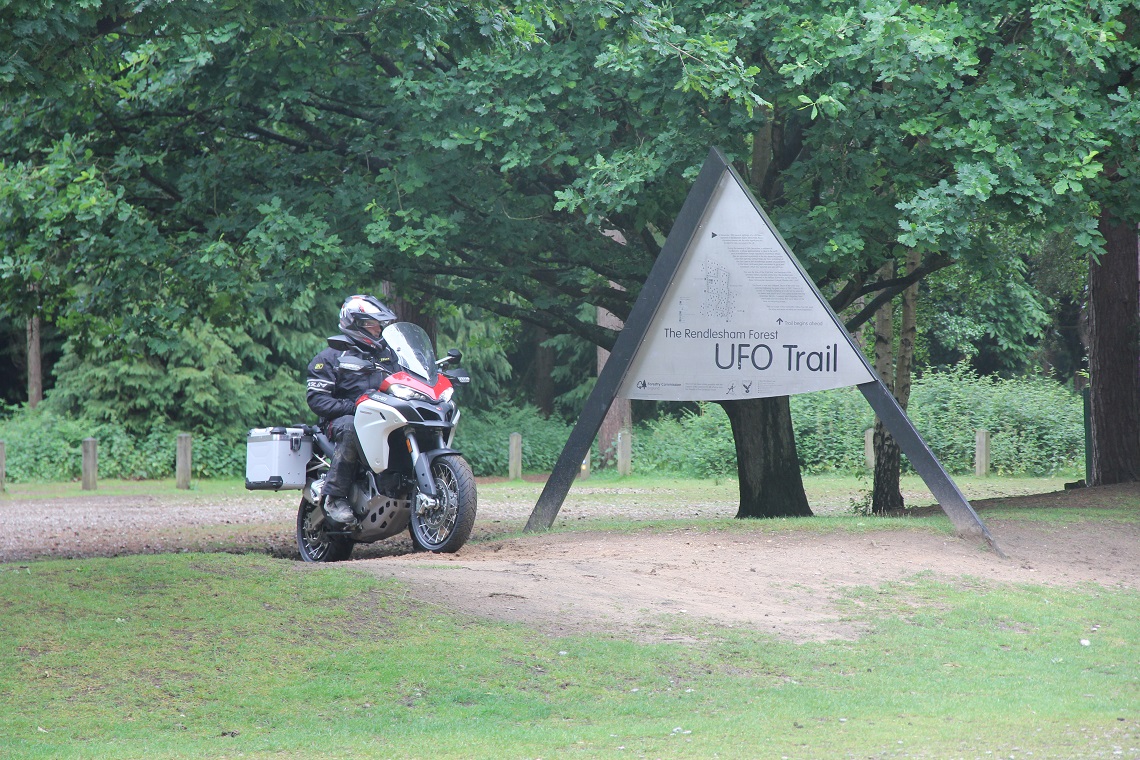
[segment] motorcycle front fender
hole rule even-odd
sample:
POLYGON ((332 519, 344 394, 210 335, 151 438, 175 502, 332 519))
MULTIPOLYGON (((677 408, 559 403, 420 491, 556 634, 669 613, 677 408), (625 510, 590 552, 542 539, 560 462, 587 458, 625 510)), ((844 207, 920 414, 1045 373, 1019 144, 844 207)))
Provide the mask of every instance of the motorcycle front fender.
POLYGON ((444 447, 426 451, 420 452, 415 460, 414 469, 419 489, 424 495, 434 499, 438 497, 434 480, 431 475, 431 463, 440 456, 448 454, 461 454, 456 450, 444 447))

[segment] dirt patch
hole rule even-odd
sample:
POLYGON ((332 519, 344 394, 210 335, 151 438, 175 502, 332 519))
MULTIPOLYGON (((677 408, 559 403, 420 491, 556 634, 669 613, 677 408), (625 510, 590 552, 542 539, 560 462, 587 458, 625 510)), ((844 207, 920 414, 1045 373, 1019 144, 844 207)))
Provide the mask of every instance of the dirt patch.
POLYGON ((1051 585, 1088 583, 1135 588, 1140 580, 1140 530, 1137 526, 1088 523, 1056 530, 1016 521, 997 521, 987 526, 1008 555, 1004 560, 978 544, 928 532, 907 530, 853 534, 703 532, 567 533, 468 546, 452 556, 407 555, 360 563, 372 572, 408 581, 419 598, 484 617, 532 624, 556 636, 597 630, 617 632, 644 640, 672 639, 676 615, 698 622, 703 618, 769 632, 796 641, 857 637, 861 630, 843 617, 834 602, 844 588, 904 580, 925 572, 941 578, 968 576, 992 582, 1051 585))
MULTIPOLYGON (((858 637, 860 628, 844 617, 834 601, 848 587, 905 580, 923 572, 941 578, 968 576, 990 582, 1059 586, 1089 583, 1134 589, 1140 586, 1140 524, 1135 521, 1140 486, 1123 486, 974 502, 1007 557, 1003 559, 976 543, 925 530, 813 533, 756 529, 706 531, 693 529, 615 533, 581 531, 533 535, 507 540, 494 538, 523 525, 529 504, 482 501, 475 539, 455 555, 416 555, 403 537, 356 549, 354 568, 405 581, 418 599, 485 618, 526 623, 553 635, 602 631, 647 640, 672 640, 706 620, 764 631, 795 641, 858 637), (1071 509, 1122 508, 1131 519, 1034 522, 985 513, 1021 505, 1071 509)), ((42 500, 0 499, 0 563, 43 557, 82 557, 170 551, 262 551, 293 558, 294 503, 285 495, 253 495, 221 501, 203 498, 95 497, 42 500)), ((674 514, 655 506, 652 518, 693 516, 693 504, 678 504, 674 514)), ((591 520, 588 506, 567 505, 562 520, 591 520)), ((701 506, 705 517, 731 512, 730 504, 701 506)))

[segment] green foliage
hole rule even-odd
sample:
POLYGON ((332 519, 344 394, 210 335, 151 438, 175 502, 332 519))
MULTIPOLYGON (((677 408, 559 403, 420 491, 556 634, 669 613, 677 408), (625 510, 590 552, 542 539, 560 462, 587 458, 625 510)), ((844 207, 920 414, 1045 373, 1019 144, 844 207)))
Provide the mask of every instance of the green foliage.
POLYGON ((120 425, 131 435, 143 435, 155 428, 176 428, 237 438, 250 428, 267 423, 285 424, 308 419, 312 416, 304 401, 304 388, 299 371, 269 363, 270 351, 236 328, 219 328, 193 319, 164 349, 139 355, 122 357, 99 342, 83 355, 74 350, 66 354, 56 367, 57 384, 44 404, 63 415, 100 424, 120 425))
POLYGON ((506 356, 506 349, 518 324, 499 318, 480 309, 452 304, 443 309, 437 320, 436 350, 438 355, 445 355, 450 348, 458 348, 462 353, 461 366, 470 373, 471 383, 462 389, 460 400, 465 409, 490 407, 503 398, 512 375, 512 367, 506 356))
POLYGON ((503 404, 484 412, 465 411, 459 423, 453 446, 462 452, 477 476, 504 476, 508 474, 510 433, 519 432, 523 438, 523 470, 529 472, 551 471, 567 440, 572 427, 555 418, 546 419, 532 406, 511 406, 503 404))
MULTIPOLYGON (((679 419, 663 418, 643 425, 634 436, 633 468, 640 473, 665 473, 701 478, 735 476, 736 472, 736 452, 728 419, 720 405, 702 402, 697 413, 685 412, 679 419)), ((791 398, 793 423, 801 469, 806 475, 834 472, 858 472, 863 466, 863 432, 873 421, 873 415, 862 396, 851 388, 838 391, 798 395, 791 398)))
MULTIPOLYGON (((82 463, 81 443, 86 438, 95 438, 98 443, 98 477, 103 478, 126 479, 151 479, 174 477, 177 431, 170 428, 156 427, 145 433, 133 435, 120 425, 73 419, 61 416, 41 405, 35 410, 26 410, 0 421, 0 439, 6 443, 7 477, 14 482, 76 480, 81 477, 82 463)), ((237 440, 227 436, 195 435, 192 439, 192 475, 197 478, 241 476, 245 468, 244 438, 237 440)))
MULTIPOLYGON (((585 303, 626 317, 708 146, 720 145, 743 172, 812 276, 827 293, 874 296, 876 269, 906 245, 989 274, 1011 270, 984 265, 1012 252, 989 241, 1010 221, 1041 231, 1069 227, 1077 253, 1098 249, 1097 215, 1107 208, 1123 219, 1140 218, 1136 34, 1134 2, 964 4, 899 2, 677 3, 589 1, 559 5, 381 1, 364 9, 343 0, 119 5, 19 0, 0 11, 0 307, 9 317, 41 312, 52 324, 101 340, 107 362, 144 357, 115 377, 90 374, 98 391, 90 415, 143 433, 150 418, 215 430, 299 409, 267 365, 299 369, 294 347, 263 331, 266 312, 291 307, 307 315, 335 294, 384 279, 404 297, 474 304, 504 317, 608 347, 613 334, 597 327, 585 303), (274 353, 263 360, 219 332, 196 343, 180 334, 189 323, 239 331, 274 353), (182 379, 183 413, 151 390, 152 365, 182 379), (628 242, 620 248, 602 233, 612 229, 628 242)), ((1031 293, 991 291, 992 326, 960 312, 939 329, 960 350, 979 334, 1022 354, 1040 321, 1031 293)), ((84 386, 74 380, 58 395, 70 414, 85 406, 84 386)))
POLYGON ((665 417, 648 423, 635 432, 633 440, 632 466, 637 473, 667 473, 700 478, 733 476, 736 472, 736 453, 731 430, 727 416, 718 404, 701 403, 697 412, 685 411, 680 418, 665 417))
MULTIPOLYGON (((979 377, 962 364, 948 372, 932 373, 915 381, 909 413, 919 431, 950 473, 973 473, 976 429, 991 431, 991 465, 1000 475, 1053 475, 1083 467, 1083 414, 1080 398, 1054 381, 1044 378, 995 379, 979 377)), ((127 479, 168 477, 173 474, 176 428, 163 423, 134 433, 119 423, 68 418, 43 405, 34 411, 24 410, 0 422, 0 439, 7 442, 8 474, 12 481, 77 479, 80 475, 80 441, 88 436, 99 439, 99 475, 127 479)), ((685 411, 680 418, 664 417, 640 426, 633 436, 633 468, 639 473, 704 478, 732 477, 736 472, 736 452, 727 416, 717 404, 702 403, 697 412, 685 411)), ((573 427, 558 418, 545 419, 534 407, 503 404, 486 411, 465 409, 453 444, 468 460, 477 476, 507 475, 509 435, 522 433, 524 471, 551 471, 573 427)), ((792 396, 792 413, 801 468, 805 474, 862 472, 864 465, 864 431, 874 423, 872 412, 856 388, 792 396)), ((245 427, 235 432, 195 432, 193 442, 193 472, 196 477, 239 476, 245 471, 245 427)), ((287 422, 293 418, 278 416, 274 421, 287 422)))
MULTIPOLYGON (((1016 371, 1031 368, 1032 359, 1050 318, 1043 305, 1044 300, 1026 280, 1026 264, 1019 256, 991 260, 981 266, 948 268, 928 277, 919 300, 919 323, 928 327, 922 331, 916 351, 927 358, 934 366, 955 364, 961 359, 972 360, 979 371, 1016 371)), ((1030 246, 1040 247, 1035 241, 1013 239, 1009 245, 1011 251, 1030 246)))
MULTIPOLYGON (((991 431, 991 466, 1001 475, 1053 475, 1082 467, 1084 451, 1083 413, 1080 398, 1056 382, 1046 378, 999 379, 978 377, 962 364, 951 371, 931 373, 915 381, 908 412, 917 429, 950 473, 961 474, 973 473, 976 429, 991 431)), ((798 395, 791 398, 793 424, 801 469, 805 474, 856 473, 865 469, 864 431, 875 423, 873 414, 858 389, 848 389, 798 395)), ((714 477, 736 473, 736 457, 727 417, 718 405, 702 403, 700 413, 687 413, 679 419, 664 419, 646 424, 634 435, 634 470, 643 473, 672 473, 689 477, 714 477)))
POLYGON ((1083 467, 1084 447, 1083 406, 1078 396, 1054 381, 1046 378, 1003 379, 977 376, 961 365, 949 372, 931 373, 914 384, 909 415, 948 470, 958 473, 972 472, 973 468, 976 429, 985 429, 991 432, 991 466, 1000 474, 1050 475, 1083 467))
POLYGON ((862 394, 854 387, 827 392, 800 394, 791 397, 790 402, 798 456, 804 473, 821 474, 833 472, 857 473, 865 470, 864 431, 874 423, 874 415, 862 394))
MULTIPOLYGON (((973 473, 976 429, 991 431, 991 466, 1000 475, 1054 475, 1083 467, 1083 414, 1080 398, 1054 381, 1044 378, 995 379, 979 377, 962 364, 949 372, 931 373, 915 382, 908 414, 947 470, 955 474, 973 473)), ((120 424, 78 420, 62 416, 43 405, 36 410, 20 412, 0 423, 0 439, 7 442, 8 474, 12 481, 77 479, 80 475, 80 442, 87 437, 98 438, 100 476, 130 479, 173 476, 176 428, 162 425, 134 434, 120 424)), ((703 478, 732 477, 736 472, 736 454, 728 419, 720 406, 703 402, 696 413, 687 411, 679 418, 666 417, 641 425, 633 436, 633 467, 637 473, 703 478)), ((506 476, 510 433, 523 435, 523 463, 525 472, 550 472, 572 429, 558 418, 545 419, 534 407, 503 404, 486 411, 464 410, 454 442, 478 476, 506 476)), ((801 468, 805 474, 856 473, 864 469, 864 431, 874 423, 872 412, 856 388, 792 396, 792 413, 801 468)), ((194 433, 193 470, 195 477, 239 476, 245 471, 244 428, 236 433, 194 433)))

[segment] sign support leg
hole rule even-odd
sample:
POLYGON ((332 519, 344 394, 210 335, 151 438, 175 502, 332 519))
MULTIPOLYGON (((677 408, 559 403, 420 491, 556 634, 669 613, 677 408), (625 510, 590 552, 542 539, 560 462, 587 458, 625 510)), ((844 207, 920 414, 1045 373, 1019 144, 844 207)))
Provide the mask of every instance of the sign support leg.
POLYGON ((932 493, 960 536, 983 539, 995 553, 1002 557, 1006 557, 972 507, 917 431, 893 395, 879 379, 857 386, 871 406, 895 439, 901 449, 932 493))
POLYGON ((553 523, 576 476, 580 470, 581 462, 588 453, 607 413, 615 397, 623 374, 616 370, 618 364, 611 361, 605 365, 566 444, 563 449, 526 524, 525 533, 549 529, 553 523))

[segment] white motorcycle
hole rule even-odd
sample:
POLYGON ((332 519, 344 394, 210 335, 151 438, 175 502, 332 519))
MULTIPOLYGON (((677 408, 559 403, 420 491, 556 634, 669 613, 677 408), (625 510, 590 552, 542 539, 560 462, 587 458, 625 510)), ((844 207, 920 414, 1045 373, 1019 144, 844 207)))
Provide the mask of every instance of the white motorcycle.
MULTIPOLYGON (((453 350, 437 361, 429 338, 420 326, 401 321, 387 326, 381 335, 396 356, 401 370, 386 377, 379 388, 358 400, 354 421, 361 448, 361 466, 347 496, 359 521, 351 530, 335 530, 323 511, 323 488, 335 447, 317 426, 268 429, 295 438, 288 443, 296 458, 311 452, 304 466, 303 491, 297 517, 297 543, 302 558, 309 562, 329 562, 347 559, 356 543, 372 543, 409 530, 415 548, 435 552, 455 552, 469 539, 477 512, 476 484, 471 468, 459 452, 451 448, 460 412, 452 400, 453 384, 467 384, 470 378, 463 369, 447 367, 460 361, 460 352, 453 350)), ((266 480, 251 483, 247 463, 247 488, 270 488, 266 480)), ((279 488, 297 486, 281 485, 281 477, 273 478, 279 488)))

